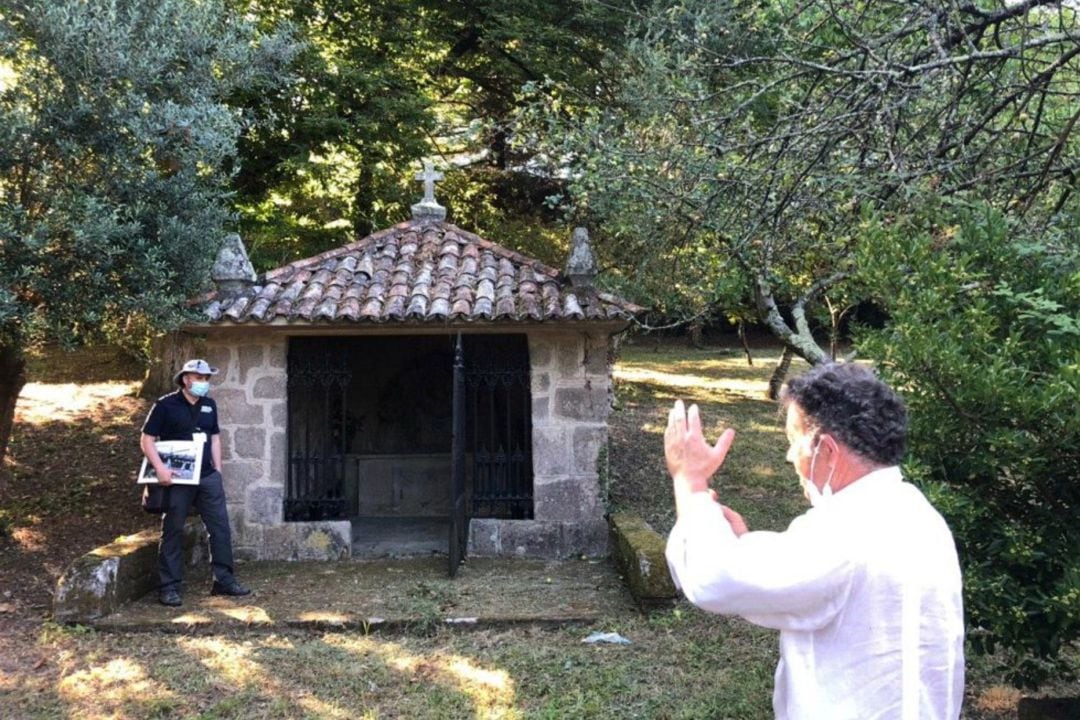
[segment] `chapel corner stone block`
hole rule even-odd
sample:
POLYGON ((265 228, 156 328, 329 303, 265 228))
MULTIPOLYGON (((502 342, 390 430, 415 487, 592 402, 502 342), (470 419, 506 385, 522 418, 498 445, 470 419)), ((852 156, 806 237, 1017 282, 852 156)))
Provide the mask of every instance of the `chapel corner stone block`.
POLYGON ((219 407, 219 417, 226 423, 232 426, 251 425, 263 425, 265 418, 264 409, 262 405, 248 402, 246 390, 240 389, 231 389, 223 388, 217 390, 214 396, 219 407))
POLYGON ((281 487, 257 486, 249 490, 246 503, 250 523, 262 525, 270 525, 281 524, 283 517, 283 509, 284 493, 281 487))
POLYGON ((263 460, 266 454, 266 430, 261 427, 239 427, 235 430, 233 446, 237 457, 243 459, 263 460))
POLYGON ((532 434, 533 444, 533 465, 534 473, 537 477, 552 476, 562 476, 568 474, 570 470, 570 459, 567 452, 567 429, 560 425, 546 426, 534 425, 532 434))
POLYGON ((290 523, 266 527, 263 532, 264 559, 284 559, 296 561, 319 560, 340 560, 350 557, 352 537, 351 525, 347 520, 336 522, 316 522, 290 523))
POLYGON ((275 399, 284 398, 286 393, 286 379, 280 374, 259 377, 253 384, 252 395, 254 399, 275 399))
POLYGON ((602 505, 596 476, 575 477, 569 476, 537 483, 535 491, 534 514, 537 519, 570 522, 584 522, 602 517, 602 505))
POLYGON ((595 387, 560 388, 554 392, 554 407, 557 415, 566 419, 589 422, 601 422, 605 420, 610 412, 609 397, 606 386, 599 384, 595 387))

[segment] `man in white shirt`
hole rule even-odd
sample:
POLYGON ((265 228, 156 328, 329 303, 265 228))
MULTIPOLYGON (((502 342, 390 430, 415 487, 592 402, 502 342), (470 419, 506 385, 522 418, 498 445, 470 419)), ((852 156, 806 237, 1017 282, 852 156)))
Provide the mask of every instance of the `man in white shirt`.
POLYGON ((721 466, 735 436, 728 428, 712 447, 704 438, 698 407, 674 403, 665 435, 666 461, 673 480, 678 519, 667 543, 667 558, 674 581, 692 603, 711 612, 740 615, 751 622, 780 631, 780 661, 776 671, 773 702, 776 718, 841 720, 959 718, 964 682, 961 576, 952 535, 941 517, 915 487, 903 481, 898 465, 905 448, 907 416, 902 400, 867 367, 849 363, 823 365, 787 383, 782 396, 786 409, 787 454, 813 507, 792 522, 785 532, 749 532, 741 516, 719 502, 708 481, 721 466))

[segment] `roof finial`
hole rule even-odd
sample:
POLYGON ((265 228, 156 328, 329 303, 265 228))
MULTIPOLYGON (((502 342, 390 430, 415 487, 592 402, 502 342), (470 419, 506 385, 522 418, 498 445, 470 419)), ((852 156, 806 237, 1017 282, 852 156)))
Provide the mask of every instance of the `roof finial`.
POLYGON ((254 284, 257 278, 241 238, 238 234, 229 234, 224 238, 211 271, 211 278, 222 295, 230 297, 241 293, 248 287, 254 284))
POLYGON ((576 227, 572 232, 571 250, 566 267, 566 273, 575 289, 587 290, 593 287, 597 274, 597 264, 591 246, 587 229, 583 227, 576 227))
POLYGON ((444 220, 446 216, 446 208, 438 204, 434 196, 434 183, 444 178, 444 174, 434 170, 433 164, 425 159, 423 172, 416 174, 415 179, 424 183, 424 197, 421 202, 412 206, 412 216, 414 220, 432 219, 444 220))

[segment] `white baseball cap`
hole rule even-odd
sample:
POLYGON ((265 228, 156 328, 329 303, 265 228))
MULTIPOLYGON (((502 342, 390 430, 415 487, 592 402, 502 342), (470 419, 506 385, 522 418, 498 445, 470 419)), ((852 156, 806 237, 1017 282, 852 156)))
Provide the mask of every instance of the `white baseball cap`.
POLYGON ((174 383, 178 385, 182 385, 181 378, 184 373, 191 373, 203 375, 215 375, 219 372, 218 368, 212 367, 203 359, 193 359, 187 361, 179 371, 174 376, 174 383))

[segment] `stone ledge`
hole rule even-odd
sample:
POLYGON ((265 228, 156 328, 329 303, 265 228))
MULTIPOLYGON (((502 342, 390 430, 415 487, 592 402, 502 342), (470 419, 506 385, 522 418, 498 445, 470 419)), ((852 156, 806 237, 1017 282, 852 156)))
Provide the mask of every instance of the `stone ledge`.
MULTIPOLYGON (((157 588, 159 581, 157 563, 160 530, 148 529, 97 548, 75 560, 58 580, 53 605, 53 620, 59 623, 85 623, 99 619, 116 611, 122 604, 138 598, 157 588)), ((186 522, 183 538, 184 553, 187 558, 198 558, 196 551, 201 550, 202 523, 195 517, 186 522)))
POLYGON ((678 592, 670 575, 665 557, 665 539, 641 518, 629 513, 613 513, 610 518, 611 544, 616 564, 632 594, 639 604, 647 606, 666 604, 678 598, 678 592))

